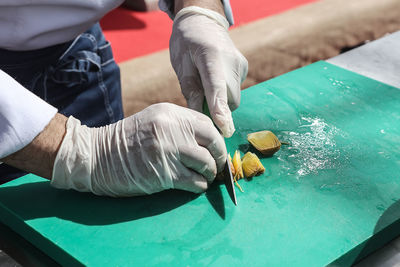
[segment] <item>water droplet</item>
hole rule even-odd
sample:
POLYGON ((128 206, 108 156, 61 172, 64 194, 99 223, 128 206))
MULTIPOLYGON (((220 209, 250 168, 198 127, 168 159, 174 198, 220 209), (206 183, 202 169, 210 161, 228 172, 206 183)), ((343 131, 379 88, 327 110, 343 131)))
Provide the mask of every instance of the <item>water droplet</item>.
POLYGON ((300 125, 297 131, 288 132, 287 137, 288 141, 291 145, 281 152, 281 159, 287 167, 286 172, 298 179, 312 173, 316 173, 320 170, 334 168, 338 165, 337 160, 344 157, 340 155, 340 151, 336 149, 335 137, 339 134, 344 135, 339 130, 332 125, 328 125, 323 119, 317 117, 301 116, 300 125))

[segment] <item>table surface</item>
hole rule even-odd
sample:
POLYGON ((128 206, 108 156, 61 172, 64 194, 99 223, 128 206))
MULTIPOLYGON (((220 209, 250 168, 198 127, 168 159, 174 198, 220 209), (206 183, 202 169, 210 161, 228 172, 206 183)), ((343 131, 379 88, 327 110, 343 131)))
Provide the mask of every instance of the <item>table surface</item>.
POLYGON ((246 141, 246 133, 266 129, 273 130, 281 140, 290 143, 272 157, 260 159, 266 168, 266 173, 249 181, 240 180, 244 193, 237 191, 238 207, 232 204, 223 185, 214 184, 205 194, 198 195, 172 190, 150 196, 122 199, 104 198, 82 193, 52 189, 46 180, 32 174, 0 186, 0 219, 61 264, 110 265, 225 265, 229 264, 319 266, 331 263, 350 264, 400 233, 399 221, 400 215, 400 158, 397 149, 400 144, 400 104, 398 100, 400 90, 324 62, 318 62, 242 91, 242 105, 233 114, 237 130, 233 137, 226 140, 229 153, 239 148, 242 154, 253 150, 246 141))
POLYGON ((400 67, 400 31, 376 40, 327 60, 330 63, 352 71, 390 85, 400 88, 400 77, 399 73, 400 67))

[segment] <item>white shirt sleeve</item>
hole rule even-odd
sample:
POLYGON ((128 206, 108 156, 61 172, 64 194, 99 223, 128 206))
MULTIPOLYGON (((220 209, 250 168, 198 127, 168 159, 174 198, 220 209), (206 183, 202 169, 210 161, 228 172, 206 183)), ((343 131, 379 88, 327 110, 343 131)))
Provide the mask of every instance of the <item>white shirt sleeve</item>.
POLYGON ((6 73, 0 70, 0 159, 9 155, 21 149, 30 143, 48 124, 57 112, 56 108, 50 105, 26 89, 6 73))
POLYGON ((0 48, 17 51, 32 50, 38 49, 70 41, 99 21, 105 14, 121 4, 124 0, 22 0, 0 0, 0 48))

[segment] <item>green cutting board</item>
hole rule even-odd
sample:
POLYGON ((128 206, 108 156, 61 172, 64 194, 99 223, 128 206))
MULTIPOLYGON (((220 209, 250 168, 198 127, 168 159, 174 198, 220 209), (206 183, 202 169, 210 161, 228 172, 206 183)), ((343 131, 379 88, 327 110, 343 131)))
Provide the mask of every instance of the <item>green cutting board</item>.
POLYGON ((215 184, 204 194, 199 195, 173 190, 150 196, 121 199, 105 198, 83 193, 52 189, 46 180, 32 174, 0 186, 0 219, 62 265, 119 266, 201 266, 205 265, 216 266, 321 266, 329 264, 348 265, 400 234, 400 90, 323 62, 318 62, 242 91, 241 107, 233 113, 237 131, 233 137, 226 140, 228 149, 231 154, 238 148, 242 154, 252 149, 246 141, 246 135, 251 132, 268 129, 274 132, 281 140, 289 143, 272 157, 260 159, 266 169, 265 173, 248 181, 240 180, 244 193, 237 190, 238 206, 233 205, 223 185, 215 184))

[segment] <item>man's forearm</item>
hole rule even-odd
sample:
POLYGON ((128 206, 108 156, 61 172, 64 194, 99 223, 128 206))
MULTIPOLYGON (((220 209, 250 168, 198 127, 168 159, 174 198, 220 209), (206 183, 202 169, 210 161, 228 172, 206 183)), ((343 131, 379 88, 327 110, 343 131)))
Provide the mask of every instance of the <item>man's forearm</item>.
POLYGON ((51 179, 52 175, 53 167, 56 156, 66 131, 66 124, 67 118, 63 115, 57 113, 43 131, 29 144, 22 149, 0 160, 5 163, 16 168, 36 174, 47 179, 51 179))
POLYGON ((183 8, 190 6, 197 6, 215 11, 225 16, 223 6, 221 0, 175 0, 174 5, 174 10, 175 14, 177 13, 183 8))

